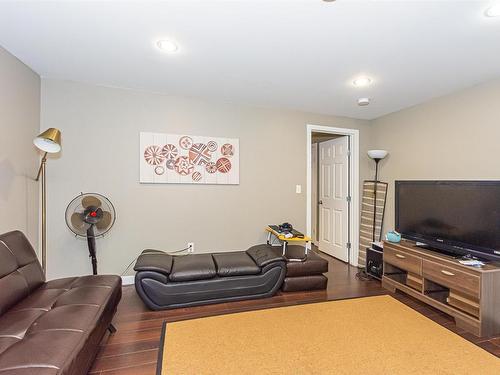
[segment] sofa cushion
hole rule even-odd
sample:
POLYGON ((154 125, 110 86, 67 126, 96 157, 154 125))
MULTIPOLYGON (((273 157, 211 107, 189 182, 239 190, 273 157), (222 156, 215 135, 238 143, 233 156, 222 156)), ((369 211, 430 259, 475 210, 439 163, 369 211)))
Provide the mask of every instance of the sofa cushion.
POLYGON ((138 258, 134 267, 134 270, 138 272, 141 271, 151 271, 158 272, 167 276, 170 274, 172 268, 173 256, 160 251, 145 250, 138 258))
POLYGON ((18 231, 13 231, 0 235, 0 315, 7 311, 11 307, 24 298, 31 292, 42 285, 45 279, 34 250, 29 242, 22 232, 18 231))
MULTIPOLYGON (((323 273, 328 272, 328 261, 319 255, 312 251, 309 251, 306 260, 301 262, 287 262, 287 272, 286 277, 306 276, 311 275, 320 275, 323 273)), ((300 246, 288 246, 286 256, 287 259, 299 259, 304 257, 304 247, 300 246)))
MULTIPOLYGON (((44 310, 27 309, 27 310, 14 311, 10 311, 2 316, 0 319, 0 337, 8 337, 15 338, 16 342, 25 335, 27 331, 37 320, 41 315, 45 314, 44 310)), ((3 351, 0 344, 0 353, 3 351)))
POLYGON ((273 247, 269 245, 265 244, 257 245, 250 247, 246 252, 255 262, 259 267, 263 267, 271 263, 280 261, 284 261, 284 257, 274 251, 273 247))
POLYGON ((77 277, 69 277, 67 278, 63 278, 59 279, 51 280, 47 282, 40 287, 40 289, 58 289, 67 290, 71 289, 73 283, 78 279, 80 278, 77 277))
POLYGON ((226 253, 213 254, 213 258, 217 267, 217 275, 221 277, 233 276, 252 275, 259 274, 261 270, 249 255, 244 252, 230 252, 226 253))
POLYGON ((306 276, 292 277, 285 277, 282 287, 282 291, 287 292, 303 291, 314 290, 323 290, 327 288, 328 278, 321 274, 319 275, 306 276))
POLYGON ((174 257, 171 272, 169 276, 170 281, 178 282, 185 281, 210 279, 216 277, 216 268, 211 254, 198 254, 194 255, 178 256, 174 257))
POLYGON ((50 330, 69 330, 86 331, 90 326, 91 328, 98 317, 100 306, 98 305, 84 304, 74 304, 55 307, 38 318, 35 323, 31 325, 27 332, 29 334, 41 331, 50 330))
POLYGON ((59 297, 65 293, 65 289, 38 289, 30 295, 21 301, 8 312, 27 310, 27 309, 36 310, 49 311, 53 306, 56 302, 59 297))
POLYGON ((15 271, 18 267, 17 263, 16 258, 3 241, 0 244, 0 259, 2 260, 0 263, 0 278, 5 276, 15 271))
POLYGON ((13 374, 17 374, 16 370, 29 367, 32 371, 31 374, 38 374, 38 371, 49 368, 59 370, 58 375, 68 362, 74 350, 81 350, 85 341, 85 333, 81 331, 59 330, 52 330, 50 331, 43 331, 27 336, 15 344, 11 346, 0 355, 0 374, 4 374, 5 371, 11 370, 13 374))

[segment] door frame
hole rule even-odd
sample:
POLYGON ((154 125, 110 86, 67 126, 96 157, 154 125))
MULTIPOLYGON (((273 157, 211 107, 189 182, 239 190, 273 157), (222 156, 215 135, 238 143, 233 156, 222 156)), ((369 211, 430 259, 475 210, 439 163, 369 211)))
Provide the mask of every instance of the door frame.
POLYGON ((360 220, 359 189, 359 130, 353 129, 307 124, 306 129, 306 201, 306 233, 310 238, 312 230, 312 206, 311 202, 312 198, 312 132, 319 133, 334 134, 344 136, 349 136, 350 161, 349 164, 349 194, 351 198, 349 217, 349 235, 351 242, 351 250, 349 259, 349 263, 354 266, 358 266, 359 242, 359 224, 360 220))
MULTIPOLYGON (((316 144, 311 144, 311 165, 312 169, 311 174, 311 202, 315 198, 318 202, 318 191, 319 175, 318 171, 319 165, 319 146, 318 148, 319 143, 314 143, 316 144), (315 154, 316 162, 316 166, 313 165, 313 151, 315 147, 315 154)), ((311 211, 311 236, 312 240, 311 243, 318 246, 319 237, 319 233, 317 231, 319 222, 318 217, 318 205, 316 205, 316 212, 314 206, 312 204, 311 211), (315 237, 313 235, 315 231, 315 237)))

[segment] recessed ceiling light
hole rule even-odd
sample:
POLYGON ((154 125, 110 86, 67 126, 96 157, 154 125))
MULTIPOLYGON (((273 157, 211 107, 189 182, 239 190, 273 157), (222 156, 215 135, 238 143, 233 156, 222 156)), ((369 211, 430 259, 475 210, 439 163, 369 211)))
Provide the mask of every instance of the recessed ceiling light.
POLYGON ((365 87, 370 85, 372 81, 369 77, 358 77, 353 81, 353 85, 357 87, 365 87))
POLYGON ((172 53, 177 52, 179 48, 177 44, 171 40, 165 39, 161 39, 163 40, 158 40, 156 44, 159 49, 163 51, 168 53, 172 53))
POLYGON ((488 17, 500 17, 500 3, 499 3, 490 7, 485 11, 485 15, 488 17))

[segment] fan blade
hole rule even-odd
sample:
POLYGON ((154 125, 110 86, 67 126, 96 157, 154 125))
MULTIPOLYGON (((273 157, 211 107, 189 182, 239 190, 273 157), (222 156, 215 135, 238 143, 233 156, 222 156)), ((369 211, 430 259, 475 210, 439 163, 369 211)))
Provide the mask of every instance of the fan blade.
POLYGON ((71 219, 71 223, 75 229, 80 230, 86 230, 87 226, 83 219, 83 215, 80 213, 76 212, 72 214, 71 219))
POLYGON ((96 225, 97 229, 101 231, 105 231, 109 226, 111 224, 112 218, 111 213, 107 211, 101 211, 103 212, 103 216, 101 220, 96 223, 96 225))
POLYGON ((93 196, 85 196, 82 200, 82 206, 85 208, 92 206, 97 208, 101 206, 101 202, 97 197, 93 196))

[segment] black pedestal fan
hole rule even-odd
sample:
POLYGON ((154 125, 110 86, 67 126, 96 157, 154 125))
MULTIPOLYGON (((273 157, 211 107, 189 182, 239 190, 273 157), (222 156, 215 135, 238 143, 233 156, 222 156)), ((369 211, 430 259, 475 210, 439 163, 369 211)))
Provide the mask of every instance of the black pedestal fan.
POLYGON ((97 276, 96 238, 104 236, 111 228, 115 222, 116 214, 114 207, 108 198, 98 193, 81 193, 70 202, 66 209, 65 217, 67 226, 76 236, 87 238, 89 253, 92 263, 93 274, 97 276))

